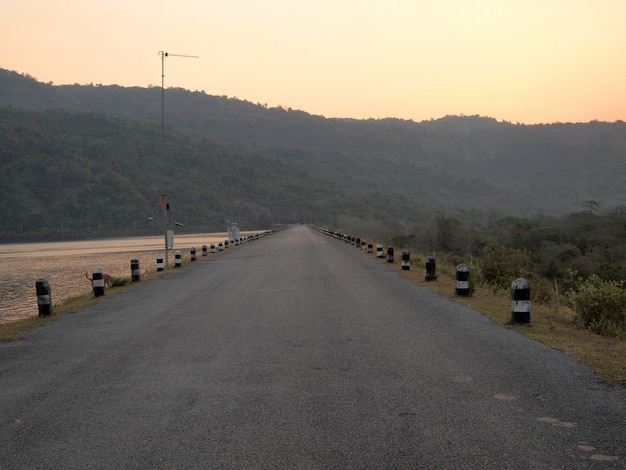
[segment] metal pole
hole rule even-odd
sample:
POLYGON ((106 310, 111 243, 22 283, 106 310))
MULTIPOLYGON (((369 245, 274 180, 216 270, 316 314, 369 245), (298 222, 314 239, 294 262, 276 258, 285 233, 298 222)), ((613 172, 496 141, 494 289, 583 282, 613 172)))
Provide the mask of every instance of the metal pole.
POLYGON ((168 54, 160 50, 159 54, 161 55, 162 63, 162 85, 161 102, 162 100, 161 112, 162 116, 161 117, 161 149, 162 157, 164 157, 164 75, 164 58, 168 54))
MULTIPOLYGON (((164 65, 164 58, 168 55, 165 51, 160 51, 162 63, 162 74, 161 99, 162 103, 161 108, 161 162, 165 167, 165 156, 164 143, 165 139, 164 132, 164 65)), ((163 222, 164 238, 165 262, 164 269, 167 269, 169 260, 168 259, 168 248, 167 225, 167 206, 165 189, 163 190, 162 197, 163 222)))
POLYGON ((164 268, 166 269, 168 265, 168 248, 167 225, 167 208, 166 193, 163 189, 162 196, 162 200, 163 222, 164 231, 165 253, 165 263, 164 268))
MULTIPOLYGON (((164 147, 165 143, 164 116, 164 65, 165 57, 169 56, 191 58, 198 58, 198 56, 175 54, 170 54, 164 51, 159 51, 158 53, 161 57, 162 62, 161 81, 161 135, 161 161, 165 168, 165 151, 164 147)), ((164 229, 165 251, 165 269, 168 265, 168 248, 167 225, 167 205, 165 191, 163 189, 162 198, 164 229)))

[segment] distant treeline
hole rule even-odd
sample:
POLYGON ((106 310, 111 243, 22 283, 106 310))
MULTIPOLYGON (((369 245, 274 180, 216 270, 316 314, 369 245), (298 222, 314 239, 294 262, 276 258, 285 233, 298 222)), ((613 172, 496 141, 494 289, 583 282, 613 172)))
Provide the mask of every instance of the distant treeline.
POLYGON ((559 217, 518 218, 509 216, 495 220, 483 226, 477 226, 444 216, 417 223, 409 230, 391 238, 397 245, 413 248, 417 251, 445 253, 460 260, 483 253, 486 247, 500 247, 506 250, 518 250, 526 260, 525 271, 541 277, 560 280, 567 278, 569 272, 574 271, 585 278, 595 274, 604 280, 626 281, 626 209, 617 207, 611 213, 599 214, 590 210, 559 217))

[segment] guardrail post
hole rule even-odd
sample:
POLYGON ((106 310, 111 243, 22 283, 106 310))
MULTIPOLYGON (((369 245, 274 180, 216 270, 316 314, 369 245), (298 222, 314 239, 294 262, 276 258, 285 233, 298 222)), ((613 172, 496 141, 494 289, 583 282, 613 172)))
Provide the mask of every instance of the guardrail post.
POLYGON ((394 249, 392 246, 388 246, 387 251, 387 262, 389 263, 393 263, 394 261, 394 249))
POLYGON ((470 285, 469 280, 470 274, 469 269, 466 264, 459 264, 456 268, 455 281, 456 279, 456 288, 455 292, 457 296, 470 296, 470 285))
POLYGON ((511 287, 512 311, 512 322, 517 323, 530 323, 530 311, 531 301, 530 284, 528 280, 524 278, 518 278, 512 282, 511 287))
POLYGON ((47 316, 53 314, 53 307, 51 297, 51 290, 48 282, 46 278, 41 278, 36 281, 36 290, 38 309, 38 313, 39 317, 47 316))
POLYGON ((402 249, 401 262, 401 269, 404 270, 410 270, 410 253, 408 249, 404 249, 403 251, 402 249))
POLYGON ((157 272, 163 271, 164 269, 164 259, 163 255, 159 254, 157 255, 156 256, 156 260, 157 272))
POLYGON ((131 259, 130 264, 132 281, 136 282, 140 280, 140 263, 138 259, 131 259))
POLYGON ((101 267, 94 267, 92 270, 92 280, 93 292, 95 297, 102 296, 105 294, 105 284, 101 267))
POLYGON ((430 281, 435 280, 437 276, 436 273, 436 260, 434 256, 429 256, 426 258, 425 267, 425 279, 426 281, 430 281))

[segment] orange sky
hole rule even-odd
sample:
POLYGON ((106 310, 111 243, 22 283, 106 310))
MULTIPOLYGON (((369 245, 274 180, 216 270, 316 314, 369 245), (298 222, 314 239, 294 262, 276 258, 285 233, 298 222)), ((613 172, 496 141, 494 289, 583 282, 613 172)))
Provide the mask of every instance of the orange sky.
POLYGON ((393 117, 418 121, 450 115, 480 115, 513 122, 533 123, 607 121, 626 120, 626 0, 307 0, 233 0, 229 2, 140 0, 22 0, 0 4, 0 67, 31 75, 42 82, 112 84, 135 86, 161 85, 160 51, 200 56, 196 59, 169 57, 165 63, 165 84, 275 106, 281 105, 328 117, 376 118, 393 117))

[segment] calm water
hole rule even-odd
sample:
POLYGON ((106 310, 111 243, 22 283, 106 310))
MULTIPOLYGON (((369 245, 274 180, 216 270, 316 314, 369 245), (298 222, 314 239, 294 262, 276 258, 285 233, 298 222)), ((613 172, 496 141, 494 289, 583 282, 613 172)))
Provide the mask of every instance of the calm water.
MULTIPOLYGON (((138 259, 142 273, 156 269, 156 254, 164 255, 164 236, 49 243, 9 244, 0 245, 0 324, 32 316, 38 316, 38 311, 35 284, 37 279, 44 278, 49 282, 53 304, 57 304, 70 297, 90 292, 92 287, 84 274, 97 266, 113 277, 127 277, 131 276, 130 259, 138 259)), ((174 250, 180 250, 184 256, 192 246, 196 248, 198 260, 202 258, 201 246, 226 240, 226 233, 213 233, 211 234, 176 235, 174 250)), ((174 254, 170 249, 169 264, 174 262, 174 254)))

